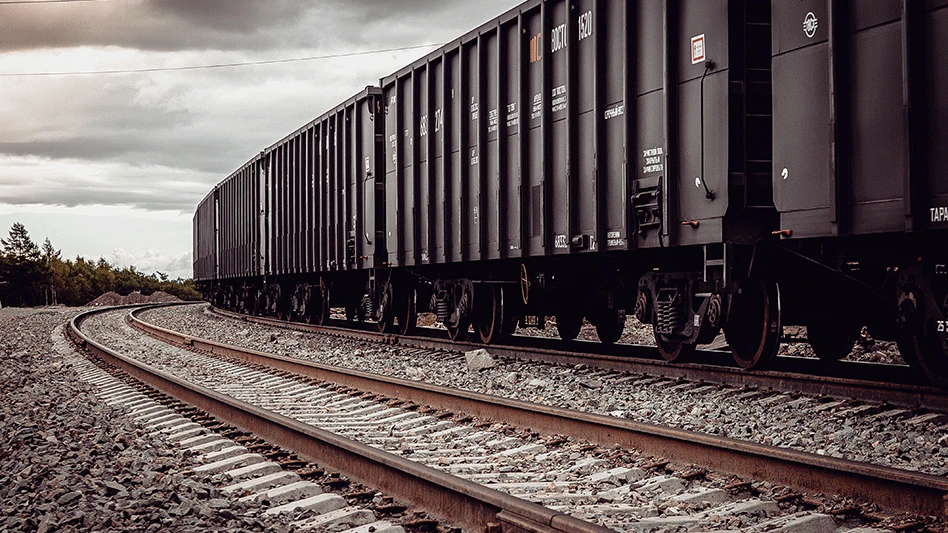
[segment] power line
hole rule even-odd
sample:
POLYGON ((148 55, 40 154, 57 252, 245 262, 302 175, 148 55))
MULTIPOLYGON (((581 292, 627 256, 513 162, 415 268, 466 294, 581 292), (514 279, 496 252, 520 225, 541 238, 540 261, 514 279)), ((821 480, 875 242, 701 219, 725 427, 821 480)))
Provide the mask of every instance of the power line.
MULTIPOLYGON (((170 67, 161 67, 130 69, 121 69, 90 71, 49 72, 0 73, 0 77, 36 77, 69 76, 104 75, 144 73, 169 72, 229 68, 250 66, 291 63, 369 55, 441 46, 444 44, 431 44, 415 45, 385 49, 302 57, 240 62, 170 67)), ((83 1, 81 0, 49 0, 53 1, 83 1)))
POLYGON ((17 5, 40 4, 44 4, 77 3, 82 2, 86 3, 93 2, 101 2, 107 0, 0 0, 0 5, 17 5))

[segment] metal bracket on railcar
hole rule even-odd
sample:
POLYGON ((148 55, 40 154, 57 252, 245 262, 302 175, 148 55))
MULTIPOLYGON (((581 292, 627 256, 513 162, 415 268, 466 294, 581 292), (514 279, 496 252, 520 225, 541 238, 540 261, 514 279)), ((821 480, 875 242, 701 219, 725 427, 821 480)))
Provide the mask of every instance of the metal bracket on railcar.
POLYGON ((637 233, 643 238, 650 229, 661 229, 662 221, 661 196, 662 177, 656 177, 633 181, 631 200, 637 233))

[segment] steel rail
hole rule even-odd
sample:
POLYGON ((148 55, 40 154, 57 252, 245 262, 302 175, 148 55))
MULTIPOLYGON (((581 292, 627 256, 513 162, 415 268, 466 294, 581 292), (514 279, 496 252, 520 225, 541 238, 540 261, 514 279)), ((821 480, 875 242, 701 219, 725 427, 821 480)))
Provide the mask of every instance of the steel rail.
MULTIPOLYGON (((597 343, 572 342, 568 348, 503 345, 485 345, 472 342, 459 342, 419 335, 407 336, 331 326, 319 326, 240 314, 212 307, 213 312, 222 316, 257 324, 325 335, 426 349, 460 352, 487 347, 493 355, 518 359, 574 365, 582 364, 600 369, 633 372, 668 378, 805 394, 887 404, 903 408, 921 408, 948 413, 948 391, 932 386, 891 382, 900 379, 909 379, 910 369, 901 366, 870 363, 848 362, 828 366, 838 371, 864 375, 866 379, 816 374, 828 365, 821 360, 792 357, 778 357, 775 369, 764 371, 747 371, 729 365, 731 355, 707 350, 698 352, 701 357, 717 363, 673 364, 647 357, 657 353, 653 347, 624 345, 619 348, 638 356, 593 354, 572 349, 583 344, 599 348, 597 343)), ((551 344, 558 341, 549 338, 551 344)))
POLYGON ((117 309, 105 308, 82 313, 70 321, 68 331, 74 342, 151 387, 200 409, 215 417, 256 435, 273 444, 295 452, 303 458, 344 474, 359 482, 382 491, 398 499, 421 507, 432 514, 452 523, 477 530, 497 531, 497 525, 503 533, 615 533, 608 529, 488 488, 272 412, 189 382, 118 353, 86 336, 80 329, 81 322, 92 315, 117 309))
POLYGON ((231 346, 186 335, 144 322, 136 315, 145 308, 131 312, 128 318, 134 327, 167 342, 377 394, 505 422, 549 435, 567 435, 603 446, 617 445, 679 462, 691 463, 717 471, 785 485, 801 490, 843 495, 896 512, 910 512, 925 515, 948 516, 948 479, 931 475, 738 440, 536 404, 332 366, 231 346))

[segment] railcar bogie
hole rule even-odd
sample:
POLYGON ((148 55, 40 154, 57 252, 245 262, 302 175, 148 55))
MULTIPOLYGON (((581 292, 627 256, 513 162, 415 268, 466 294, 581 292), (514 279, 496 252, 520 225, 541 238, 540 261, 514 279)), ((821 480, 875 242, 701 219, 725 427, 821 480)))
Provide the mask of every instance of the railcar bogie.
POLYGON ((624 309, 613 308, 603 310, 590 317, 590 321, 595 327, 599 341, 604 344, 614 344, 620 339, 624 331, 627 317, 624 309))
POLYGON ((513 304, 508 302, 508 297, 512 291, 513 285, 487 284, 482 284, 478 289, 475 299, 477 303, 475 319, 473 321, 480 340, 485 344, 492 344, 502 340, 509 333, 509 326, 505 327, 505 323, 509 324, 512 320, 509 315, 513 313, 513 304))
POLYGON ((387 320, 390 328, 402 335, 408 335, 413 334, 417 325, 418 313, 417 301, 418 297, 418 288, 412 277, 406 276, 400 280, 401 276, 396 276, 388 285, 388 291, 386 295, 390 300, 386 305, 391 305, 387 320))
POLYGON ((565 309, 555 315, 556 327, 560 338, 565 341, 571 341, 577 338, 581 330, 584 320, 582 313, 577 310, 571 310, 565 309))
POLYGON ((746 369, 767 368, 776 356, 782 334, 780 299, 781 294, 779 284, 771 280, 748 279, 743 283, 739 292, 732 296, 728 319, 724 327, 725 336, 735 360, 739 366, 746 369))
POLYGON ((475 291, 474 283, 470 279, 463 278, 459 279, 438 279, 433 283, 429 307, 435 314, 438 321, 444 324, 452 340, 463 340, 467 336, 474 315, 475 291))
POLYGON ((822 360, 831 362, 840 360, 851 353, 859 336, 862 326, 844 318, 834 320, 808 321, 806 326, 807 332, 807 339, 815 354, 822 360))
POLYGON ((948 387, 948 268, 944 259, 937 262, 921 258, 917 262, 900 270, 895 290, 898 306, 898 322, 902 330, 902 335, 899 341, 902 354, 906 360, 918 366, 933 382, 942 387, 948 387))

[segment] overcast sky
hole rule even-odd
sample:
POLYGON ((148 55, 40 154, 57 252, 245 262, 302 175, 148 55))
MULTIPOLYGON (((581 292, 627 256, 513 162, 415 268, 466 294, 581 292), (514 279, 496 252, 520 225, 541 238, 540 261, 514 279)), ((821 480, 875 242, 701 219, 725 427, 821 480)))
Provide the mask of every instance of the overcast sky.
POLYGON ((46 237, 68 257, 107 258, 111 263, 183 277, 191 277, 191 218, 195 205, 217 183, 259 151, 371 83, 429 52, 432 48, 285 64, 149 73, 54 76, 29 76, 21 74, 176 67, 329 55, 446 42, 519 4, 517 0, 102 0, 97 2, 0 4, 0 233, 4 238, 13 222, 22 221, 38 244, 46 237))

